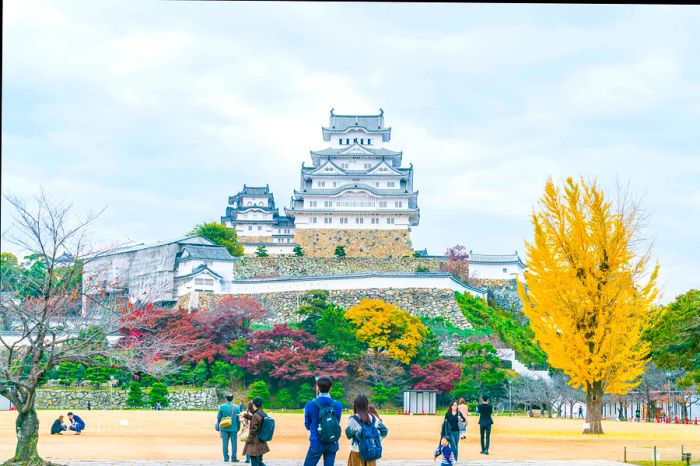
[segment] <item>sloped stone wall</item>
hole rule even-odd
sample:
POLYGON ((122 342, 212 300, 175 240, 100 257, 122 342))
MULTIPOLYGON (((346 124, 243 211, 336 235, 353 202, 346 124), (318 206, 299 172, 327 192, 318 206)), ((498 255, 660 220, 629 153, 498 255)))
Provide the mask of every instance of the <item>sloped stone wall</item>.
POLYGON ((340 245, 344 246, 347 256, 358 257, 394 257, 411 256, 413 251, 409 230, 405 229, 379 230, 321 229, 296 229, 294 241, 303 247, 305 256, 333 257, 336 247, 340 245))
POLYGON ((282 256, 274 257, 241 257, 233 264, 233 279, 243 279, 285 276, 293 277, 304 276, 345 274, 371 272, 416 272, 419 267, 428 269, 423 271, 436 272, 440 271, 441 260, 433 258, 399 257, 348 257, 340 258, 334 257, 282 256))
MULTIPOLYGON (((377 298, 382 299, 418 316, 423 317, 443 317, 459 328, 473 328, 459 309, 454 296, 454 291, 450 289, 424 288, 384 289, 377 288, 357 290, 329 290, 329 300, 346 309, 357 303, 364 298, 377 298)), ((303 292, 272 292, 268 293, 259 293, 250 295, 259 301, 269 311, 263 323, 272 324, 291 322, 299 322, 300 316, 296 313, 303 292)), ((206 307, 211 305, 213 300, 221 299, 222 295, 208 295, 200 294, 199 299, 199 306, 206 307)), ((180 298, 185 302, 189 302, 189 295, 180 298)))
MULTIPOLYGON (((105 390, 43 389, 37 389, 36 408, 44 409, 86 410, 89 401, 92 409, 127 409, 126 401, 128 397, 128 390, 121 389, 105 390)), ((168 396, 170 403, 169 409, 217 409, 218 405, 216 390, 212 388, 190 389, 183 389, 177 390, 170 388, 168 396)), ((144 399, 148 400, 145 393, 148 389, 144 388, 144 399)))

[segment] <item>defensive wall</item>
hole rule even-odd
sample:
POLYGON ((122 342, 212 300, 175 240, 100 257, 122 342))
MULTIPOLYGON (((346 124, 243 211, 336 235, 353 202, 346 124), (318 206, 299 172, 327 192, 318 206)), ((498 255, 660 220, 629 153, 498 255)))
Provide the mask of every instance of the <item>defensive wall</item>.
MULTIPOLYGON (((39 388, 36 394, 36 409, 46 409, 85 410, 89 401, 92 409, 128 409, 126 402, 128 395, 128 390, 122 389, 75 389, 69 388, 61 389, 39 388)), ((216 409, 218 405, 216 390, 212 388, 180 389, 169 387, 168 398, 170 402, 169 408, 181 410, 216 409)), ((148 400, 145 387, 143 400, 148 400)))
POLYGON ((333 257, 336 246, 344 246, 347 256, 362 257, 399 257, 412 255, 414 251, 411 242, 409 229, 393 229, 389 230, 371 229, 360 230, 350 229, 307 229, 297 228, 295 232, 294 241, 303 247, 305 254, 310 256, 333 257))

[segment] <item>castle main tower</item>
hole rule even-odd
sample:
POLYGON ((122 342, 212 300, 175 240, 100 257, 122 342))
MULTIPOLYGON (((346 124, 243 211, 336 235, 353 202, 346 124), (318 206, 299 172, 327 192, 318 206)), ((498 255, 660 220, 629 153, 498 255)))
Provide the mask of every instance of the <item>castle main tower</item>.
POLYGON ((419 210, 417 204, 418 192, 413 190, 413 167, 402 168, 402 153, 388 149, 385 145, 391 138, 391 128, 384 125, 384 111, 376 115, 337 115, 331 109, 328 127, 322 127, 323 140, 331 145, 324 150, 310 151, 312 166, 302 163, 299 190, 294 191, 290 208, 285 208, 286 215, 294 219, 296 243, 301 244, 307 255, 332 256, 337 245, 344 245, 349 256, 390 256, 397 257, 413 254, 410 236, 411 227, 419 224, 419 210))

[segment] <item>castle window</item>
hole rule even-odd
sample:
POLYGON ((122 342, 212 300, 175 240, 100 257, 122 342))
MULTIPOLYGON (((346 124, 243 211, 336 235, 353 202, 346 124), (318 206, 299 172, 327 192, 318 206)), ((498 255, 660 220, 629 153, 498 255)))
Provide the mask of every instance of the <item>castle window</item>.
POLYGON ((341 163, 341 168, 345 169, 349 168, 349 164, 347 163, 341 163))
POLYGON ((350 140, 348 137, 346 140, 346 144, 349 145, 350 144, 350 140))
POLYGON ((333 182, 333 187, 336 187, 337 186, 337 182, 333 182))
POLYGON ((394 218, 387 218, 386 221, 387 219, 387 224, 394 224, 394 218))
POLYGON ((364 139, 360 139, 360 144, 364 144, 364 139))
POLYGON ((309 207, 316 207, 317 205, 317 201, 313 200, 315 201, 309 201, 309 207))
POLYGON ((365 169, 369 169, 371 166, 371 164, 369 163, 365 163, 364 166, 365 169))
POLYGON ((324 219, 324 223, 327 224, 331 224, 332 222, 332 217, 325 217, 324 219))
POLYGON ((372 219, 371 217, 371 223, 374 224, 379 224, 379 218, 377 218, 373 217, 372 219))
POLYGON ((387 187, 393 188, 394 186, 395 188, 395 182, 391 181, 392 182, 387 182, 387 187))
POLYGON ((347 224, 348 222, 348 218, 340 218, 340 223, 343 224, 347 224))
POLYGON ((325 201, 324 203, 324 207, 332 207, 332 201, 325 201))
POLYGON ((365 220, 361 217, 356 217, 356 224, 363 224, 363 220, 365 220))
POLYGON ((342 145, 342 138, 339 138, 338 143, 340 145, 342 145))
POLYGON ((380 184, 379 182, 375 182, 375 187, 377 187, 378 188, 380 184))
POLYGON ((503 268, 502 271, 503 269, 503 273, 507 273, 507 268, 503 268))
POLYGON ((395 201, 395 208, 402 208, 402 201, 395 201))
POLYGON ((318 184, 319 187, 325 187, 325 181, 319 181, 318 184))
POLYGON ((251 231, 252 230, 252 226, 250 225, 248 225, 248 230, 251 231))
POLYGON ((286 241, 288 243, 290 243, 290 238, 287 238, 286 241))
POLYGON ((262 226, 258 226, 258 231, 261 231, 262 230, 262 226))
POLYGON ((368 145, 371 145, 371 139, 368 139, 367 142, 368 145))
POLYGON ((358 139, 356 138, 354 138, 353 141, 354 144, 357 144, 358 143, 358 139))
POLYGON ((387 201, 379 201, 379 207, 382 208, 387 208, 387 201))
POLYGON ((378 170, 381 172, 386 172, 389 170, 385 167, 382 167, 378 170))
POLYGON ((316 222, 317 224, 317 217, 312 217, 311 219, 311 223, 315 224, 316 222))

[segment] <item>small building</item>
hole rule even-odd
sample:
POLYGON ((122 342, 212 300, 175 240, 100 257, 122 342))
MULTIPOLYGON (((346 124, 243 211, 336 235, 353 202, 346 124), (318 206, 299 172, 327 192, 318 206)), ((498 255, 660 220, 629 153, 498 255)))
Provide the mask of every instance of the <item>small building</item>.
MULTIPOLYGON (((174 304, 180 296, 193 292, 220 294, 229 291, 233 273, 233 258, 224 246, 218 245, 201 235, 195 235, 162 242, 132 246, 118 249, 92 257, 84 264, 83 287, 86 295, 105 295, 127 299, 131 302, 152 303, 162 305, 174 304)), ((91 298, 86 297, 84 301, 84 307, 91 298)))
POLYGON ((295 244, 294 239, 295 229, 294 220, 289 217, 279 215, 279 211, 275 204, 274 195, 270 192, 269 185, 262 187, 248 186, 244 184, 243 189, 233 196, 229 197, 228 205, 225 216, 221 217, 221 223, 235 230, 239 241, 243 247, 245 255, 253 255, 259 246, 265 246, 269 255, 292 255, 295 244))
POLYGON ((470 250, 468 259, 469 263, 469 274, 470 278, 481 279, 488 279, 509 280, 517 278, 523 280, 523 272, 527 267, 519 257, 517 251, 512 254, 505 255, 485 254, 478 254, 474 253, 470 250))
POLYGON ((408 390, 403 392, 404 398, 404 405, 403 410, 404 414, 436 414, 436 400, 437 390, 408 390))

